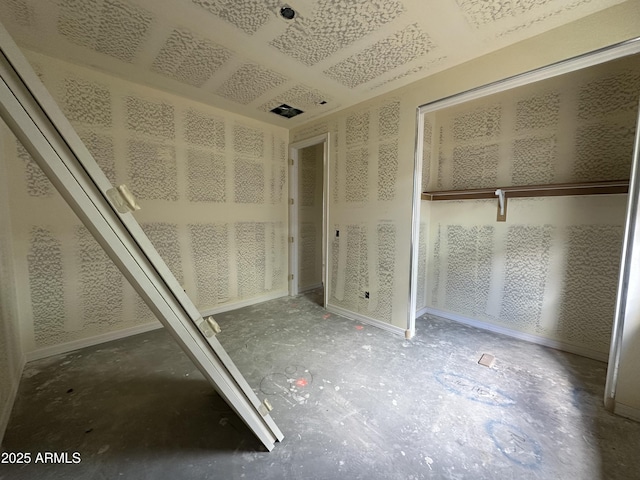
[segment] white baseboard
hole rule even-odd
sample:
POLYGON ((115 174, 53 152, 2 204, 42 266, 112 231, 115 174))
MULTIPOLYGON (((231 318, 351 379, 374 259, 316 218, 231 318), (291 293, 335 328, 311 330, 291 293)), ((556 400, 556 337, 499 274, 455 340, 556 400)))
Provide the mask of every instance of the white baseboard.
MULTIPOLYGON (((162 324, 156 321, 141 325, 94 336, 65 343, 35 350, 26 353, 26 358, 27 362, 36 360, 55 355, 67 353, 79 349, 95 345, 162 328, 162 324)), ((288 295, 287 291, 281 291, 243 301, 225 304, 202 312, 200 313, 204 316, 212 315, 264 302, 270 300, 288 295)))
POLYGON ((615 414, 635 421, 640 422, 640 409, 634 408, 617 402, 615 403, 614 412, 615 414))
POLYGON ((207 316, 225 312, 261 303, 290 295, 285 289, 284 291, 279 291, 237 302, 224 304, 201 312, 201 316, 207 316))
POLYGON ((119 339, 138 334, 143 333, 162 328, 162 323, 155 321, 153 322, 93 336, 64 343, 31 351, 26 353, 27 362, 37 360, 51 356, 66 353, 83 348, 119 339))
POLYGON ((481 321, 468 317, 454 313, 427 307, 420 310, 417 316, 420 316, 426 313, 444 318, 481 329, 498 333, 516 338, 532 343, 560 350, 604 362, 608 362, 608 352, 606 353, 593 350, 586 347, 578 346, 540 336, 522 332, 505 327, 481 321))
POLYGON ((387 331, 391 332, 391 333, 405 337, 406 330, 402 328, 356 313, 337 306, 328 304, 325 309, 328 311, 340 315, 349 319, 358 321, 362 323, 368 324, 387 331))
POLYGON ((16 374, 17 381, 12 386, 7 397, 7 401, 0 412, 0 445, 1 445, 12 411, 15 402, 26 360, 23 356, 20 360, 20 366, 19 370, 16 374))

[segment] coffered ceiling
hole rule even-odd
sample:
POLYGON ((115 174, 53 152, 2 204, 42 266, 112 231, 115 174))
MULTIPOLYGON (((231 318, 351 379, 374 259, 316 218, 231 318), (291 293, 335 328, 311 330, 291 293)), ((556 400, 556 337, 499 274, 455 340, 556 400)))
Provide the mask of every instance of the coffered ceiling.
POLYGON ((329 112, 346 107, 402 86, 452 66, 620 3, 625 0, 148 0, 0 0, 0 20, 22 47, 148 85, 276 125, 293 127, 329 112), (283 103, 304 111, 298 116, 287 120, 269 111, 283 103), (284 5, 295 9, 296 17, 288 20, 279 15, 284 5))

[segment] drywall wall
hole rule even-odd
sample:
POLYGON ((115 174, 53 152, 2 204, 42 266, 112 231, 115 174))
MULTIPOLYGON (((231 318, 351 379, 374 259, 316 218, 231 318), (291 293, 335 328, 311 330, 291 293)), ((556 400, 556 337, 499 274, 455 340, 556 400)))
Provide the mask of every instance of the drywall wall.
POLYGON ((299 152, 298 179, 298 188, 299 192, 298 201, 299 244, 298 260, 299 270, 298 291, 302 292, 309 289, 321 286, 322 282, 322 236, 323 214, 323 171, 324 143, 304 148, 299 152))
MULTIPOLYGON (((330 131, 334 140, 329 153, 330 170, 328 279, 329 297, 328 305, 352 316, 403 330, 408 327, 409 270, 409 251, 411 244, 411 209, 415 150, 416 108, 420 105, 504 78, 635 37, 640 14, 632 5, 623 4, 437 74, 357 106, 334 113, 291 130, 290 141, 299 141, 330 131), (368 300, 364 295, 365 291, 371 292, 368 300)), ((423 265, 427 254, 428 212, 423 208, 420 221, 424 226, 419 244, 423 265)), ((418 307, 427 303, 426 268, 422 268, 422 278, 417 293, 418 307)))
POLYGON ((8 188, 6 170, 6 159, 4 155, 0 155, 0 444, 7 425, 19 383, 25 361, 18 330, 19 312, 16 294, 13 261, 13 244, 11 224, 9 214, 9 204, 10 198, 8 188))
MULTIPOLYGON (((496 200, 435 202, 430 205, 426 289, 426 306, 457 315, 486 322, 571 345, 579 352, 606 359, 609 348, 619 271, 626 200, 626 195, 563 197, 508 200, 507 222, 496 222, 496 200)), ((431 130, 429 169, 427 190, 459 190, 505 186, 629 179, 638 101, 640 95, 640 59, 636 55, 490 96, 427 114, 425 129, 431 130)))
MULTIPOLYGON (((407 305, 402 293, 406 289, 403 280, 408 277, 408 267, 403 258, 407 252, 398 241, 399 235, 403 235, 403 220, 409 217, 403 207, 410 181, 402 183, 399 179, 410 179, 414 167, 409 164, 399 165, 400 132, 404 131, 409 142, 413 134, 410 115, 401 120, 402 100, 392 97, 363 108, 354 110, 294 132, 293 141, 304 139, 319 133, 331 132, 329 210, 329 240, 327 259, 329 267, 328 306, 355 313, 363 317, 393 325, 402 332, 406 327, 407 305)), ((405 105, 405 112, 410 112, 410 105, 405 105)))
MULTIPOLYGON (((143 208, 135 216, 171 270, 201 311, 213 311, 286 294, 286 236, 287 216, 286 193, 286 131, 135 84, 26 51, 41 78, 113 184, 127 183, 143 208)), ((8 158, 12 197, 11 215, 14 227, 19 290, 27 292, 25 317, 34 320, 21 324, 26 351, 42 350, 62 344, 73 346, 85 338, 107 338, 115 332, 133 333, 157 325, 150 311, 72 213, 20 144, 5 132, 5 154, 8 158)))

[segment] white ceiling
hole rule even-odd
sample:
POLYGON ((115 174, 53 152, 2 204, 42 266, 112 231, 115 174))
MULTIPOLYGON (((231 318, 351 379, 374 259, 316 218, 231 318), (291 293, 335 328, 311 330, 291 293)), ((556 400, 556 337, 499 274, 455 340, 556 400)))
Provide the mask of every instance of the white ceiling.
POLYGON ((0 20, 20 45, 29 49, 161 89, 276 125, 294 127, 325 114, 395 89, 434 73, 625 1, 623 0, 195 0, 0 0, 0 20), (302 109, 304 113, 292 119, 284 119, 268 111, 281 103, 302 109), (296 9, 297 16, 288 22, 278 14, 284 4, 296 9))

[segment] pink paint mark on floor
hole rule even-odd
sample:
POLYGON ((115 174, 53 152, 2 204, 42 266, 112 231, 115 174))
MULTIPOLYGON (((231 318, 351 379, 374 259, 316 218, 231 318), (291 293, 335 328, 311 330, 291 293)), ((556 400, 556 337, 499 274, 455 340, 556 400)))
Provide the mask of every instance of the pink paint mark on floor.
POLYGON ((329 317, 332 315, 328 313, 324 315, 323 314, 323 319, 325 319, 325 320, 329 318, 329 317))
POLYGON ((308 385, 308 381, 307 380, 303 378, 300 378, 295 381, 296 386, 303 387, 308 385))
POLYGON ((365 327, 361 325, 357 325, 354 327, 358 330, 363 330, 364 328, 365 327))

